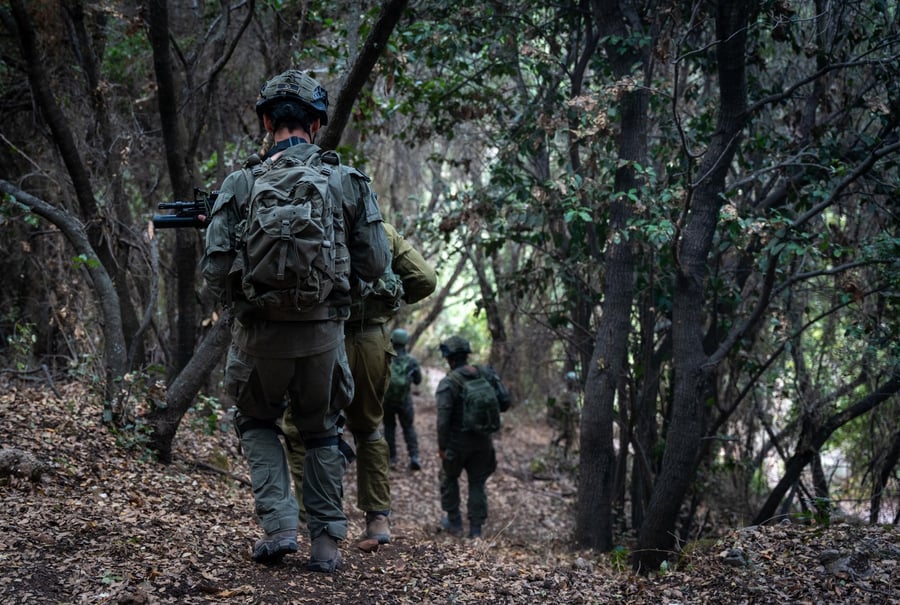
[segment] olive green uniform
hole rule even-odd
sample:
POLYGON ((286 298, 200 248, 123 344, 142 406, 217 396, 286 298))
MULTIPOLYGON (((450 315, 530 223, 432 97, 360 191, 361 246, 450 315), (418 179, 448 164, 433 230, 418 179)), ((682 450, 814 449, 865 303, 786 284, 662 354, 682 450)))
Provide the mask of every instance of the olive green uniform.
MULTIPOLYGON (((461 516, 459 478, 464 470, 468 480, 467 513, 470 525, 481 526, 488 515, 488 502, 486 490, 486 482, 496 469, 496 457, 492 435, 476 433, 462 430, 463 417, 462 382, 450 376, 455 373, 464 378, 476 377, 479 370, 469 365, 461 365, 454 368, 440 382, 436 390, 437 413, 437 430, 438 446, 443 458, 440 474, 440 484, 441 506, 451 521, 458 522, 461 516)), ((480 366, 480 370, 494 388, 502 411, 506 411, 510 405, 509 393, 491 367, 480 366)))
MULTIPOLYGON (((325 532, 337 540, 346 537, 347 523, 342 504, 342 476, 347 461, 339 446, 343 410, 352 401, 354 386, 343 342, 343 323, 348 314, 350 279, 375 280, 390 263, 390 251, 383 231, 377 202, 368 185, 368 178, 353 168, 342 166, 343 233, 353 273, 337 284, 322 309, 294 317, 281 311, 277 316, 248 308, 233 280, 235 229, 246 210, 254 177, 249 167, 232 173, 223 182, 206 231, 206 245, 201 269, 211 291, 233 306, 232 342, 225 368, 225 391, 237 408, 235 423, 249 465, 257 518, 267 535, 297 527, 298 505, 290 489, 290 475, 277 424, 287 406, 291 410, 297 429, 312 454, 305 459, 307 481, 302 485, 302 499, 308 514, 307 526, 311 539, 325 532)), ((302 141, 282 152, 306 160, 320 148, 302 141)))
POLYGON ((577 423, 580 413, 579 396, 572 386, 567 385, 556 399, 549 404, 547 417, 549 426, 556 431, 552 442, 555 447, 563 444, 563 451, 566 456, 577 435, 577 423))
MULTIPOLYGON (((357 450, 357 504, 361 511, 387 513, 391 508, 388 445, 380 429, 383 418, 383 397, 388 385, 390 359, 395 353, 390 341, 387 324, 398 308, 400 299, 383 293, 376 287, 375 291, 364 298, 360 287, 352 290, 351 316, 344 325, 345 344, 355 387, 352 403, 345 411, 348 429, 352 432, 357 450)), ((383 224, 392 255, 390 272, 397 276, 402 286, 402 300, 407 303, 418 302, 432 293, 436 285, 436 272, 419 253, 388 222, 383 224)), ((305 473, 303 444, 296 437, 292 414, 285 414, 283 429, 288 441, 290 467, 296 484, 300 486, 305 473)), ((383 275, 381 280, 391 282, 391 275, 383 275)))

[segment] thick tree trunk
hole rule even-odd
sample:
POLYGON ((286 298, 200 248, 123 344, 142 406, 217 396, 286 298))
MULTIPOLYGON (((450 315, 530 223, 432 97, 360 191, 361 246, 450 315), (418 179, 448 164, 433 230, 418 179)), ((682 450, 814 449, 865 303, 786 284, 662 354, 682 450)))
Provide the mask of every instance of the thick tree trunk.
POLYGON ((700 179, 692 196, 688 198, 682 235, 676 243, 677 270, 673 306, 673 324, 674 398, 662 467, 656 481, 644 524, 641 529, 633 561, 634 568, 644 573, 656 571, 674 547, 678 514, 698 467, 703 438, 706 433, 709 404, 715 397, 715 368, 707 365, 708 356, 704 350, 705 300, 708 259, 717 223, 726 177, 746 116, 745 51, 749 18, 755 10, 751 3, 719 2, 717 6, 716 22, 718 71, 720 90, 720 110, 717 128, 700 168, 700 179))
MULTIPOLYGON (((148 5, 149 36, 153 52, 154 68, 158 87, 157 95, 168 169, 172 188, 175 198, 184 200, 193 198, 193 177, 186 151, 187 137, 181 120, 177 99, 175 78, 169 48, 168 6, 166 0, 149 0, 148 5)), ((176 233, 176 251, 175 256, 177 315, 176 324, 176 353, 175 368, 176 372, 185 367, 192 355, 198 327, 197 306, 197 269, 198 265, 197 234, 191 230, 179 229, 176 233)))

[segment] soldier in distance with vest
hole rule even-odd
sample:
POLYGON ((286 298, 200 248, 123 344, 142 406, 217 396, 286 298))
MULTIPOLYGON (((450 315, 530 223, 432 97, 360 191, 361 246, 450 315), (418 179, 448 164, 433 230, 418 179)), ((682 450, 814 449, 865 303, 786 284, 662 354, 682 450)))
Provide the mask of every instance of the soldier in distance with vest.
POLYGON ((252 156, 243 167, 227 176, 209 217, 201 269, 210 291, 221 298, 232 314, 232 340, 225 365, 225 394, 236 407, 235 427, 249 465, 256 517, 265 534, 254 544, 251 555, 256 562, 271 564, 298 550, 298 504, 291 489, 291 477, 278 425, 286 406, 290 408, 307 451, 302 496, 311 543, 308 570, 331 573, 342 563, 338 543, 345 538, 348 524, 342 505, 342 479, 348 460, 347 446, 341 447, 343 412, 353 398, 354 386, 344 342, 344 323, 349 315, 351 281, 378 279, 390 264, 390 252, 377 202, 365 174, 341 164, 336 153, 323 151, 312 143, 319 128, 327 123, 328 93, 314 80, 298 70, 289 70, 263 83, 255 110, 275 143, 263 158, 252 156))
POLYGON ((415 471, 422 470, 419 457, 418 438, 414 423, 414 409, 412 397, 412 386, 422 384, 422 374, 418 361, 408 353, 406 347, 409 341, 409 335, 406 330, 399 328, 392 331, 391 340, 396 356, 392 359, 390 369, 391 375, 389 385, 384 397, 384 428, 389 450, 391 468, 396 465, 397 452, 396 443, 396 426, 399 419, 409 459, 409 469, 415 471))
MULTIPOLYGON (((391 496, 389 472, 389 447, 381 428, 384 415, 383 400, 390 378, 390 360, 395 354, 388 335, 388 324, 403 303, 415 303, 430 295, 436 287, 436 272, 419 252, 388 223, 383 223, 392 255, 390 267, 372 284, 357 283, 351 290, 351 314, 344 327, 346 349, 356 388, 351 404, 345 411, 348 429, 352 434, 356 449, 357 506, 365 515, 366 528, 357 545, 366 551, 390 541, 391 496)), ((300 484, 304 475, 304 450, 302 441, 297 438, 290 414, 286 413, 282 424, 288 447, 288 458, 296 484, 300 484)))
POLYGON ((547 409, 547 417, 548 425, 556 431, 550 444, 554 447, 562 447, 563 457, 566 458, 578 435, 577 426, 581 408, 580 397, 580 390, 577 378, 577 374, 573 371, 568 371, 564 378, 564 387, 556 398, 548 398, 547 409))
POLYGON ((460 336, 452 336, 440 344, 441 355, 447 360, 450 370, 440 382, 436 392, 437 414, 437 434, 439 453, 442 462, 440 474, 440 493, 442 510, 446 513, 439 523, 442 529, 454 535, 461 535, 463 531, 459 482, 460 475, 465 470, 468 482, 468 490, 466 511, 469 523, 469 537, 474 538, 481 537, 482 527, 488 515, 488 504, 486 482, 496 469, 496 456, 492 436, 500 427, 500 414, 510 407, 510 395, 492 367, 467 364, 471 350, 469 342, 460 336))

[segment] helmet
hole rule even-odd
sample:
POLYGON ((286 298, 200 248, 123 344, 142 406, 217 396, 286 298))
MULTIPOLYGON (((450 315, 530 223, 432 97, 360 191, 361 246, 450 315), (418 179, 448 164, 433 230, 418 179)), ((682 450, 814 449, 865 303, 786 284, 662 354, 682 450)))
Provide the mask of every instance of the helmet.
POLYGON ((270 104, 279 100, 297 100, 317 112, 323 126, 328 122, 327 114, 328 100, 327 92, 317 81, 298 70, 288 70, 276 76, 264 83, 260 90, 259 97, 256 103, 257 114, 261 117, 270 104))
POLYGON ((565 376, 565 380, 569 382, 575 382, 577 379, 577 374, 573 371, 568 371, 565 376))
POLYGON ((442 357, 448 357, 455 354, 467 354, 471 353, 470 343, 465 339, 455 335, 450 337, 440 344, 440 348, 442 357))
POLYGON ((400 328, 396 328, 391 334, 390 339, 393 344, 398 345, 406 345, 409 341, 409 335, 407 331, 400 328))

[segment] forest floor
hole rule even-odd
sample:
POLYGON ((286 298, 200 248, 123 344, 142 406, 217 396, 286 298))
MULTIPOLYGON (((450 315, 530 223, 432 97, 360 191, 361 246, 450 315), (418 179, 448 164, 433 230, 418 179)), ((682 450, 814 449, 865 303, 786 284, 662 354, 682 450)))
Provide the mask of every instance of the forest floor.
MULTIPOLYGON (((409 472, 404 455, 391 475, 394 504, 392 543, 365 553, 348 540, 341 545, 344 567, 333 575, 305 571, 309 540, 301 540, 300 552, 269 568, 252 562, 249 549, 260 533, 253 519, 247 471, 232 430, 209 430, 206 421, 194 414, 187 415, 176 439, 174 464, 158 465, 129 434, 115 435, 101 424, 101 405, 77 383, 51 388, 0 383, 0 452, 25 452, 47 467, 39 481, 33 481, 24 465, 0 475, 0 603, 116 604, 209 603, 237 604, 550 603, 664 605, 711 604, 900 604, 900 534, 896 527, 841 523, 829 527, 795 523, 722 530, 718 537, 693 543, 666 570, 647 576, 634 575, 627 566, 627 549, 613 554, 570 549, 576 479, 548 446, 552 435, 543 422, 515 408, 505 415, 505 425, 497 439, 499 469, 488 484, 491 512, 483 539, 457 538, 438 532, 438 461, 434 436, 435 403, 427 393, 415 400, 424 469, 409 472)), ((355 507, 355 466, 344 477, 351 537, 363 532, 363 516, 355 507)))

